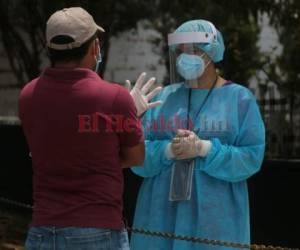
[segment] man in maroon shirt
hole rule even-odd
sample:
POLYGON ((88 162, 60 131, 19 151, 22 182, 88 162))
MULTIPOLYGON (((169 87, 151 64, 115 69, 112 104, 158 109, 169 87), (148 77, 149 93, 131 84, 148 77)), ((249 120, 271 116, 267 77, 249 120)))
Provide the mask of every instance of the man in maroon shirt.
MULTIPOLYGON (((55 12, 47 21, 46 39, 52 66, 43 71, 40 77, 29 82, 21 92, 19 100, 19 114, 32 156, 33 172, 33 191, 34 205, 32 222, 26 241, 26 249, 90 249, 129 249, 127 233, 122 222, 122 204, 123 182, 122 168, 137 165, 142 165, 144 158, 143 132, 136 113, 137 109, 128 91, 123 87, 102 80, 94 71, 101 60, 98 32, 105 32, 84 9, 78 7, 65 9, 55 12)), ((142 99, 148 105, 144 95, 142 99)))

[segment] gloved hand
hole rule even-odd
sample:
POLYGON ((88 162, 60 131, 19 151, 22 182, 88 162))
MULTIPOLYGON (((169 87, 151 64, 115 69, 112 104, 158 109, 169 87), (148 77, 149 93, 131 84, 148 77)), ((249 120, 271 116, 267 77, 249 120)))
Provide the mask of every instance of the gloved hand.
POLYGON ((138 78, 135 85, 131 91, 131 82, 127 79, 126 82, 125 87, 129 90, 137 109, 137 116, 140 116, 149 109, 156 107, 162 104, 162 102, 161 101, 151 102, 149 101, 154 97, 161 91, 162 87, 156 87, 154 90, 150 91, 151 88, 155 81, 155 78, 151 78, 144 84, 143 84, 146 74, 144 71, 138 78))
POLYGON ((203 140, 198 137, 193 131, 187 130, 179 129, 176 136, 173 138, 172 142, 167 145, 165 153, 166 153, 166 157, 169 159, 174 159, 178 160, 189 159, 197 157, 204 157, 207 155, 211 148, 212 144, 209 140, 203 140))

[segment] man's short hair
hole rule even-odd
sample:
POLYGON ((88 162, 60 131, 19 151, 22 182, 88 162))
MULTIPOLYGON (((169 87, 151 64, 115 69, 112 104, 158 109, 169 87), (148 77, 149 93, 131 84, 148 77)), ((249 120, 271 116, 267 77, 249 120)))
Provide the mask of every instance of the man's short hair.
MULTIPOLYGON (((89 48, 91 44, 95 39, 99 37, 99 31, 95 31, 97 32, 83 44, 80 47, 71 49, 60 50, 56 50, 48 47, 48 54, 52 65, 54 65, 58 62, 81 61, 87 53, 89 48)), ((67 44, 74 41, 73 37, 62 35, 58 35, 60 36, 53 37, 50 41, 56 44, 67 44)))

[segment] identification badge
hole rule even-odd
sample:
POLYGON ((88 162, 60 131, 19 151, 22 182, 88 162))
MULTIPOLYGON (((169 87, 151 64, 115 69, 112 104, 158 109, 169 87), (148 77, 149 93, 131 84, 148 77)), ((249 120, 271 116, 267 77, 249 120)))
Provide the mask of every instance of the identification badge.
POLYGON ((192 184, 193 180, 194 160, 178 160, 173 164, 172 169, 170 186, 169 199, 171 201, 183 201, 190 200, 191 196, 192 184))

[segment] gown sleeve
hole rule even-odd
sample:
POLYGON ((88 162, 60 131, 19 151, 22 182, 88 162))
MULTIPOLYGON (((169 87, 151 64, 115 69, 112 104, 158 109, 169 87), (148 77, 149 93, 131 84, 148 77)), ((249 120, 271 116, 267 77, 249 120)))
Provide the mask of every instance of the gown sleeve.
POLYGON ((170 160, 166 158, 165 154, 165 150, 167 145, 170 141, 170 139, 159 139, 154 136, 155 131, 152 131, 151 125, 152 119, 152 110, 148 110, 145 115, 143 119, 144 134, 145 142, 145 158, 143 166, 133 167, 131 169, 135 174, 145 178, 146 177, 152 177, 159 174, 163 169, 172 166, 174 160, 170 160))
POLYGON ((219 179, 231 182, 236 182, 245 180, 251 176, 259 170, 263 161, 265 145, 265 130, 258 106, 256 102, 255 98, 249 90, 242 89, 238 94, 237 101, 238 99, 238 115, 236 116, 232 115, 232 122, 238 123, 238 129, 239 127, 238 135, 233 145, 222 144, 218 138, 212 138, 212 147, 206 158, 197 158, 196 161, 201 161, 199 165, 201 170, 205 172, 209 175, 219 179))

